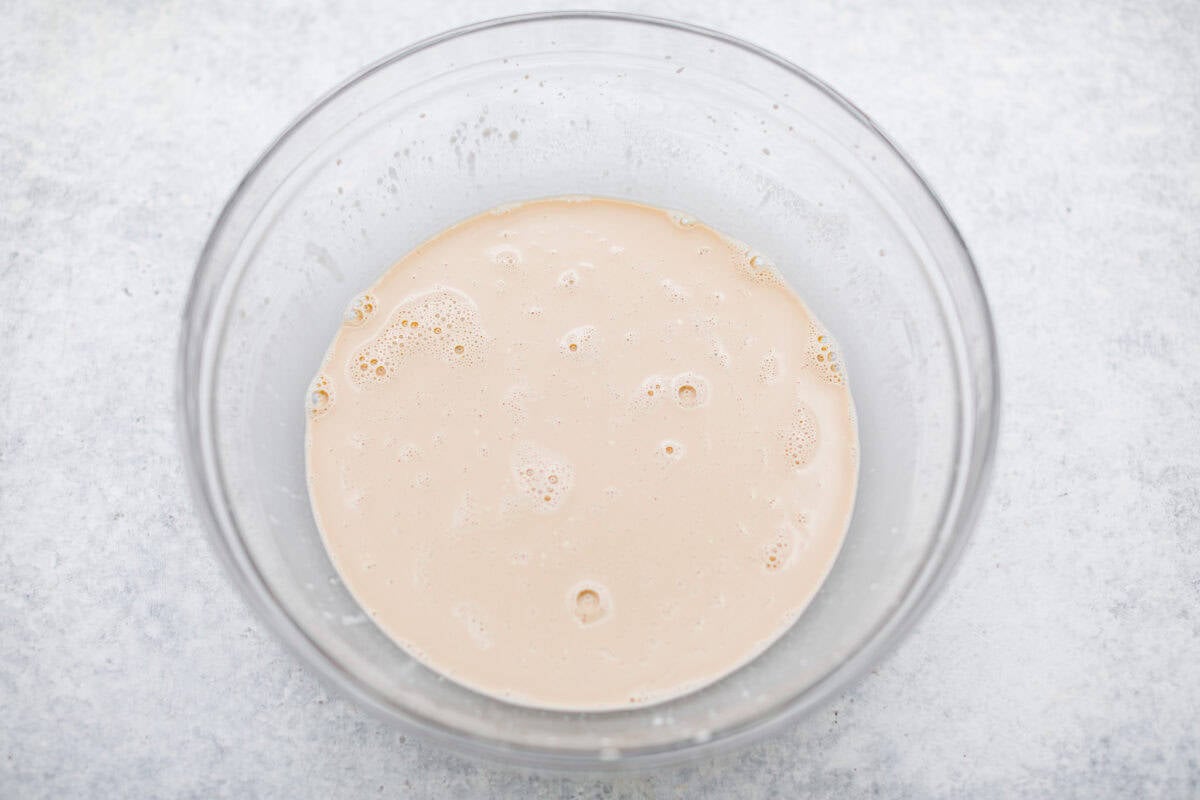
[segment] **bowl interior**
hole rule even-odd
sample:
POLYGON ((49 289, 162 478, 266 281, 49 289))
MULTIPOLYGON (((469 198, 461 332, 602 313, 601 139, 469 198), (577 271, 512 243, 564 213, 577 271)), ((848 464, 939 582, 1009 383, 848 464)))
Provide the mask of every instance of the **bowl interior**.
POLYGON ((852 108, 796 69, 733 40, 659 22, 604 15, 563 15, 510 20, 456 32, 413 48, 372 68, 315 107, 271 149, 232 199, 202 259, 185 327, 183 388, 188 440, 201 499, 237 580, 276 630, 322 674, 379 712, 471 746, 575 763, 677 753, 710 741, 731 739, 819 702, 876 657, 909 625, 960 542, 990 445, 992 382, 990 327, 969 258, 941 209, 900 155, 852 108), (843 552, 813 604, 789 632, 757 660, 716 684, 665 704, 617 712, 570 714, 517 707, 463 689, 415 662, 371 624, 341 584, 325 553, 308 505, 304 468, 304 395, 349 301, 413 246, 456 221, 501 203, 562 194, 608 195, 682 210, 768 254, 841 344, 857 409, 862 447, 858 502, 843 552))

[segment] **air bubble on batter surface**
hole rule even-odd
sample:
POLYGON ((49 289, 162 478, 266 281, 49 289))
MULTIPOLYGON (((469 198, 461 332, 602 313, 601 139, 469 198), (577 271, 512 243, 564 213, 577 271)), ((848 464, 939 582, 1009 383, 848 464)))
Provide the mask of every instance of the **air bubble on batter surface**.
POLYGON ((592 581, 586 581, 575 585, 569 590, 567 599, 568 607, 579 625, 587 627, 598 623, 610 617, 612 609, 612 603, 610 594, 607 588, 600 584, 592 581))
POLYGON ((780 434, 783 441, 783 452, 787 465, 797 469, 810 463, 817 449, 819 438, 817 422, 814 414, 808 406, 802 403, 795 408, 787 428, 780 434))
POLYGON ((583 356, 594 357, 598 354, 599 344, 597 330, 594 325, 584 325, 570 330, 561 337, 559 344, 562 353, 573 356, 583 356))
POLYGON ((368 387, 385 383, 398 373, 405 359, 422 354, 439 357, 449 364, 476 364, 482 356, 487 339, 481 325, 477 308, 468 297, 454 290, 442 288, 409 297, 394 309, 383 330, 357 351, 347 368, 351 378, 358 387, 368 387))
POLYGON ((560 274, 557 281, 557 285, 561 288, 570 291, 578 287, 580 280, 580 275, 575 269, 568 269, 560 274))
POLYGON ((667 211, 668 215, 674 225, 683 229, 693 228, 696 224, 696 219, 689 215, 676 211, 667 211))
POLYGON ((666 398, 670 388, 670 382, 664 376, 656 374, 646 377, 635 392, 634 399, 634 406, 640 408, 647 408, 657 404, 666 398))
POLYGON ((777 383, 782 373, 781 358, 779 353, 775 350, 771 350, 763 356, 760 362, 759 379, 764 383, 769 385, 777 383))
POLYGON ((319 375, 312 382, 309 389, 307 404, 310 415, 315 418, 324 415, 332 408, 334 401, 332 389, 327 378, 323 375, 319 375))
POLYGON ((672 439, 667 439, 659 442, 658 451, 660 456, 668 462, 675 462, 681 460, 685 454, 685 448, 683 444, 676 440, 672 439))
POLYGON ((846 380, 844 367, 837 344, 826 330, 814 322, 810 323, 808 343, 804 355, 805 366, 812 370, 825 382, 835 385, 844 385, 846 380))
POLYGON ((495 265, 507 269, 514 269, 518 267, 522 264, 523 258, 521 253, 518 249, 508 245, 503 245, 489 248, 488 254, 495 265))
POLYGON ((706 405, 709 400, 710 392, 708 380, 697 373, 688 371, 677 375, 673 378, 671 385, 672 396, 681 408, 694 408, 706 405))
POLYGON ((344 323, 353 326, 360 326, 369 320, 378 311, 378 302, 373 295, 365 293, 355 297, 348 306, 344 314, 344 323))
POLYGON ((549 513, 559 510, 574 486, 575 474, 573 466, 561 455, 531 442, 522 442, 514 448, 511 463, 512 472, 517 488, 538 513, 549 513))

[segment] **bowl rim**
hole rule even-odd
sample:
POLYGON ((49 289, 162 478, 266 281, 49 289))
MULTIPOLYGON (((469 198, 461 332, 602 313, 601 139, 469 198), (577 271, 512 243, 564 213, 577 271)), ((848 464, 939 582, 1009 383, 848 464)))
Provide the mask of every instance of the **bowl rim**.
MULTIPOLYGON (((324 683, 379 718, 419 734, 458 753, 549 771, 606 771, 653 768, 733 750, 759 740, 824 705, 891 654, 916 625, 947 582, 970 537, 983 504, 993 469, 1001 406, 999 357, 992 315, 975 263, 961 234, 938 196, 902 150, 865 113, 825 82, 781 56, 730 34, 676 20, 632 13, 605 11, 549 11, 504 16, 457 27, 415 42, 372 63, 321 96, 285 128, 258 157, 226 201, 200 253, 182 315, 176 362, 176 425, 193 502, 228 577, 251 608, 281 642, 324 683), (836 667, 812 685, 761 710, 754 718, 700 739, 690 738, 652 747, 623 749, 615 759, 596 751, 566 751, 483 739, 395 706, 364 685, 310 637, 284 609, 249 554, 229 507, 225 486, 209 434, 211 425, 202 391, 205 377, 191 367, 202 359, 214 313, 214 294, 221 281, 212 282, 214 250, 246 190, 279 150, 308 120, 345 91, 392 64, 449 40, 492 29, 558 20, 594 20, 651 26, 707 38, 762 58, 810 84, 841 107, 891 150, 943 220, 961 253, 969 299, 973 301, 985 347, 973 366, 982 374, 982 390, 974 394, 973 416, 963 418, 960 428, 971 433, 968 443, 958 443, 958 468, 942 506, 936 538, 900 600, 869 636, 836 667)), ((971 395, 972 382, 957 375, 964 394, 971 395)))

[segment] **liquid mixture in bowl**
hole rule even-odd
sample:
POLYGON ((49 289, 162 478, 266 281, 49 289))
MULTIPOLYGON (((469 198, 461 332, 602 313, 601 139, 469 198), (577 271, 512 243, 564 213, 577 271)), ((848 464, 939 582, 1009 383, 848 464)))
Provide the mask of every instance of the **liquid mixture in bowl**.
POLYGON ((843 367, 830 337, 767 260, 702 224, 662 209, 606 199, 564 198, 505 206, 452 227, 407 255, 350 306, 310 392, 306 453, 310 498, 324 542, 346 586, 380 628, 425 665, 477 691, 527 705, 587 711, 656 702, 712 682, 746 662, 781 635, 811 601, 839 551, 851 514, 857 480, 857 432, 843 367))

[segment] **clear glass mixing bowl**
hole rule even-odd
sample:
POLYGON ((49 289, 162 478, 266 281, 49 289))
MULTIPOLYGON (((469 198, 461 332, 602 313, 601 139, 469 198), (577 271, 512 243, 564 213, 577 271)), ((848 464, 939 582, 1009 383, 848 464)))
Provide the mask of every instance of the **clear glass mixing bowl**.
POLYGON ((179 370, 180 425, 197 505, 236 584, 269 627, 316 673, 372 711, 457 749, 545 767, 594 768, 662 763, 745 742, 827 701, 894 647, 944 581, 973 523, 991 461, 999 407, 995 347, 987 305, 967 250, 944 210, 912 166, 863 114, 817 79, 766 51, 728 36, 673 22, 615 14, 567 13, 508 18, 452 31, 391 55, 327 95, 280 136, 245 177, 219 218, 198 264, 183 323, 179 370), (840 341, 857 407, 861 441, 861 476, 856 509, 843 552, 812 605, 788 633, 756 660, 714 685, 661 705, 602 713, 563 713, 516 706, 463 689, 414 661, 368 621, 336 576, 314 524, 307 498, 303 449, 306 391, 350 299, 417 243, 455 222, 498 204, 565 193, 612 196, 683 210, 767 254, 840 341))

